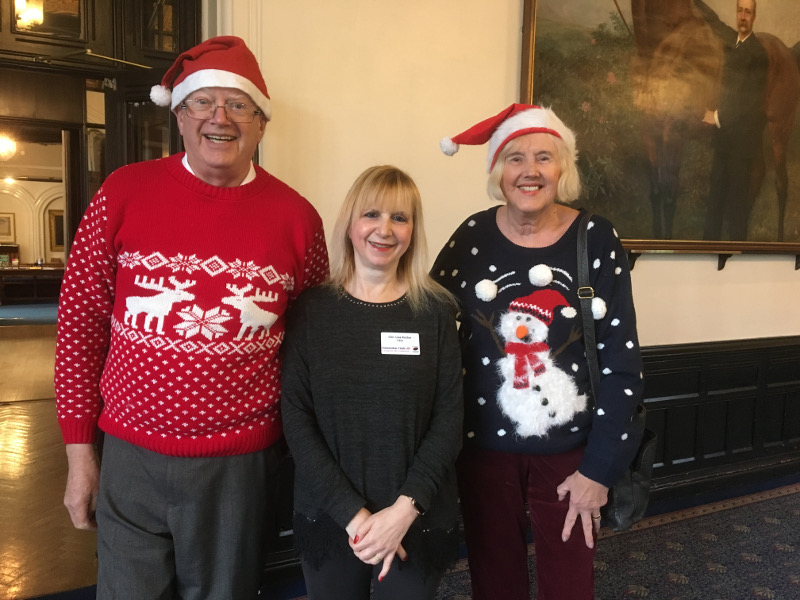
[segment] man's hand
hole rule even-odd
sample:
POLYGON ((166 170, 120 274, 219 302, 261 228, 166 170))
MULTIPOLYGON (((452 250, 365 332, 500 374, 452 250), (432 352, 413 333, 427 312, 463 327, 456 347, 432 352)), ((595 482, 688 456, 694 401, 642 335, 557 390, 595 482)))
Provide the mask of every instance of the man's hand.
POLYGON ((566 542, 570 538, 571 532, 578 516, 581 517, 584 534, 587 547, 592 548, 594 544, 593 528, 597 532, 600 527, 600 509, 607 501, 608 488, 588 478, 576 471, 557 487, 557 492, 560 500, 564 500, 569 493, 569 507, 562 532, 562 540, 566 542))
POLYGON ((93 444, 67 444, 66 448, 69 468, 66 489, 64 497, 64 504, 68 511, 73 524, 76 528, 84 530, 97 530, 97 524, 95 518, 96 503, 99 487, 99 458, 93 444))

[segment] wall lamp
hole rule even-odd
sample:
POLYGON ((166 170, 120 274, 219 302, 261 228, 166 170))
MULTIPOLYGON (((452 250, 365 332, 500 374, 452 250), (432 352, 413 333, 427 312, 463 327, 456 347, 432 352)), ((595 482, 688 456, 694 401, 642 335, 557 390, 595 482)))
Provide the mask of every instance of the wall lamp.
POLYGON ((7 161, 15 155, 17 150, 17 144, 12 138, 5 134, 0 134, 0 162, 7 161))

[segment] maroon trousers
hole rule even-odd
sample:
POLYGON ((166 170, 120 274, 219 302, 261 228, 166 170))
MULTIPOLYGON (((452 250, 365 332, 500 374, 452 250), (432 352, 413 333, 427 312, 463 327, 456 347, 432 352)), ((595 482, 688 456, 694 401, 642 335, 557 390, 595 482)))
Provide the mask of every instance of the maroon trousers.
POLYGON ((529 511, 536 558, 537 600, 592 600, 594 587, 593 566, 594 549, 587 549, 580 517, 576 522, 569 540, 563 543, 561 535, 570 500, 559 501, 556 487, 577 470, 585 449, 581 447, 572 451, 557 455, 523 455, 465 448, 460 455, 457 466, 473 600, 530 600, 527 548, 528 517, 526 513, 526 503, 529 511))

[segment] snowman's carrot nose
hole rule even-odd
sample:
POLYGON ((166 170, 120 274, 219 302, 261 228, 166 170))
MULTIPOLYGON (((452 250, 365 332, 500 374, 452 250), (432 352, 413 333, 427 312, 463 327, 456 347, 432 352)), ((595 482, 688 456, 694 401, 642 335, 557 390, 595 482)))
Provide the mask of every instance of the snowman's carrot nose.
POLYGON ((516 336, 520 339, 524 339, 529 333, 528 329, 525 325, 521 325, 517 327, 516 332, 516 336))

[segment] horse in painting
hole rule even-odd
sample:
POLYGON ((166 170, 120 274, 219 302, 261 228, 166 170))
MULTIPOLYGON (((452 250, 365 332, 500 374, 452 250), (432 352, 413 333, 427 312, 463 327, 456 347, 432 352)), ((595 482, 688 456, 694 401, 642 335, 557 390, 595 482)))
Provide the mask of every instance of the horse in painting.
MULTIPOLYGON (((705 111, 717 107, 724 57, 722 37, 736 35, 700 0, 631 0, 635 46, 636 50, 631 67, 634 106, 640 114, 642 134, 649 163, 650 195, 653 217, 653 236, 658 239, 671 239, 679 189, 679 177, 685 141, 708 133, 707 126, 701 122, 705 111)), ((800 74, 797 61, 790 50, 776 37, 765 33, 756 33, 757 37, 767 51, 769 62, 765 107, 775 172, 778 203, 778 239, 783 240, 784 218, 788 194, 787 149, 800 94, 800 74)), ((753 201, 758 193, 766 173, 763 155, 752 170, 750 192, 753 201)))

